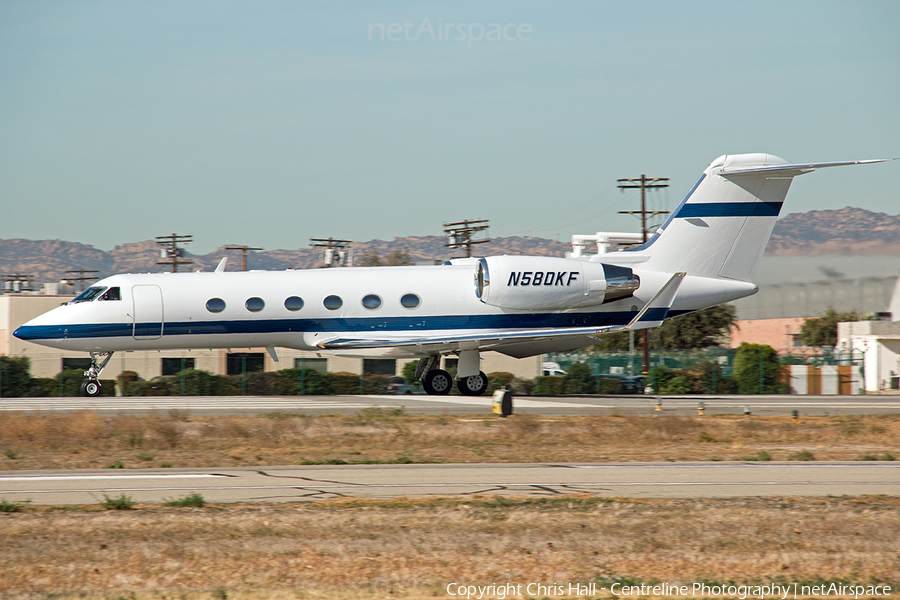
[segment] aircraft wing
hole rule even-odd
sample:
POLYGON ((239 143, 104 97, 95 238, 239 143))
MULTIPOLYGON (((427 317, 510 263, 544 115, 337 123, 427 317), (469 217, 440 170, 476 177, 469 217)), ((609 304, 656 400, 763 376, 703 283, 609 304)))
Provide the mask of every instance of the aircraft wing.
POLYGON ((570 338, 592 338, 601 334, 617 331, 655 327, 661 325, 668 312, 686 273, 680 272, 674 274, 627 325, 601 328, 593 327, 506 330, 498 332, 484 331, 462 334, 372 338, 366 337, 338 337, 320 342, 316 345, 323 350, 341 350, 384 349, 404 349, 423 354, 464 349, 499 350, 504 347, 525 344, 537 344, 570 338))

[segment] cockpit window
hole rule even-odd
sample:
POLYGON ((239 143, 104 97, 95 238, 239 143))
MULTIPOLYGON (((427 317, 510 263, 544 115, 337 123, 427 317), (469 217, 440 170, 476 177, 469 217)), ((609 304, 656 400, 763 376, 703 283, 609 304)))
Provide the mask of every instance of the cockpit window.
POLYGON ((73 303, 88 302, 94 300, 97 296, 107 289, 106 287, 89 287, 76 297, 70 303, 75 304, 73 303))
POLYGON ((119 287, 111 287, 104 293, 98 298, 98 301, 117 301, 121 300, 120 289, 119 287))

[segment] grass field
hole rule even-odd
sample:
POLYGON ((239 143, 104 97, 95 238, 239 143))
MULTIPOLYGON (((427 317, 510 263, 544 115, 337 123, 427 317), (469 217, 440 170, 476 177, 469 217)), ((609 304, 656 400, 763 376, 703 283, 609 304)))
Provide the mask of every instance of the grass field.
POLYGON ((603 416, 545 417, 517 415, 505 420, 489 417, 419 416, 378 409, 367 409, 355 415, 303 416, 282 413, 256 417, 193 418, 181 412, 153 417, 100 417, 91 411, 64 416, 0 414, 0 470, 20 469, 179 467, 250 466, 294 464, 396 462, 474 463, 485 462, 563 462, 753 460, 891 460, 900 455, 900 415, 865 415, 803 418, 796 424, 786 417, 759 417, 717 416, 697 417, 603 416))
POLYGON ((137 507, 131 510, 104 511, 97 507, 38 509, 1 515, 0 598, 449 598, 447 584, 595 584, 608 588, 613 583, 734 584, 842 582, 846 584, 900 583, 900 499, 887 497, 804 499, 677 500, 657 501, 572 496, 544 499, 481 498, 468 500, 331 501, 299 505, 235 505, 200 508, 137 507))
MULTIPOLYGON (((629 500, 580 495, 541 499, 477 498, 449 499, 340 500, 290 505, 228 505, 182 508, 114 502, 83 507, 45 508, 0 501, 0 599, 86 598, 103 600, 290 598, 451 598, 446 585, 563 585, 516 597, 567 598, 567 585, 596 583, 597 597, 608 597, 610 584, 728 584, 888 584, 900 590, 900 499, 895 497, 767 498, 704 500, 629 500)), ((0 465, 5 469, 124 468, 390 462, 566 462, 740 460, 893 460, 900 452, 900 415, 805 417, 795 424, 783 417, 555 417, 517 416, 504 420, 480 417, 421 416, 371 409, 352 416, 306 416, 279 414, 258 417, 192 418, 186 414, 104 418, 88 411, 68 416, 0 415, 0 465)), ((197 497, 181 504, 203 505, 197 497)))

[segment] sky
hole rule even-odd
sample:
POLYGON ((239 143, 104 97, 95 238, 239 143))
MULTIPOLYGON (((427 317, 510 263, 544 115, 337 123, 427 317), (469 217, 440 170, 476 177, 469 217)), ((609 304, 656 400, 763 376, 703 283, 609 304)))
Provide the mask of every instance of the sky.
MULTIPOLYGON (((900 157, 900 2, 832 1, 677 2, 662 1, 534 2, 402 2, 66 1, 0 0, 0 238, 67 239, 104 249, 174 233, 194 235, 189 251, 202 254, 227 243, 274 249, 308 247, 310 238, 330 236, 361 241, 443 233, 443 222, 489 218, 491 236, 524 235, 568 240, 571 234, 639 230, 639 220, 617 212, 639 208, 639 193, 618 191, 616 178, 669 177, 670 187, 650 194, 650 209, 672 209, 709 163, 722 154, 767 151, 795 163, 900 157)), ((854 206, 894 215, 900 213, 899 162, 822 170, 796 179, 782 214, 854 206)))

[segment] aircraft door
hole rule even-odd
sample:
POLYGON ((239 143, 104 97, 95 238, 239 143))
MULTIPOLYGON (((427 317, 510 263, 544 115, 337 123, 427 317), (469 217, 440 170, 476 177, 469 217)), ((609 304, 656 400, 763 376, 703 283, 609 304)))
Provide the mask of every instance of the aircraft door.
POLYGON ((163 330, 163 307, 161 289, 156 285, 137 285, 132 287, 134 324, 133 331, 133 339, 144 340, 157 339, 161 337, 163 330))

